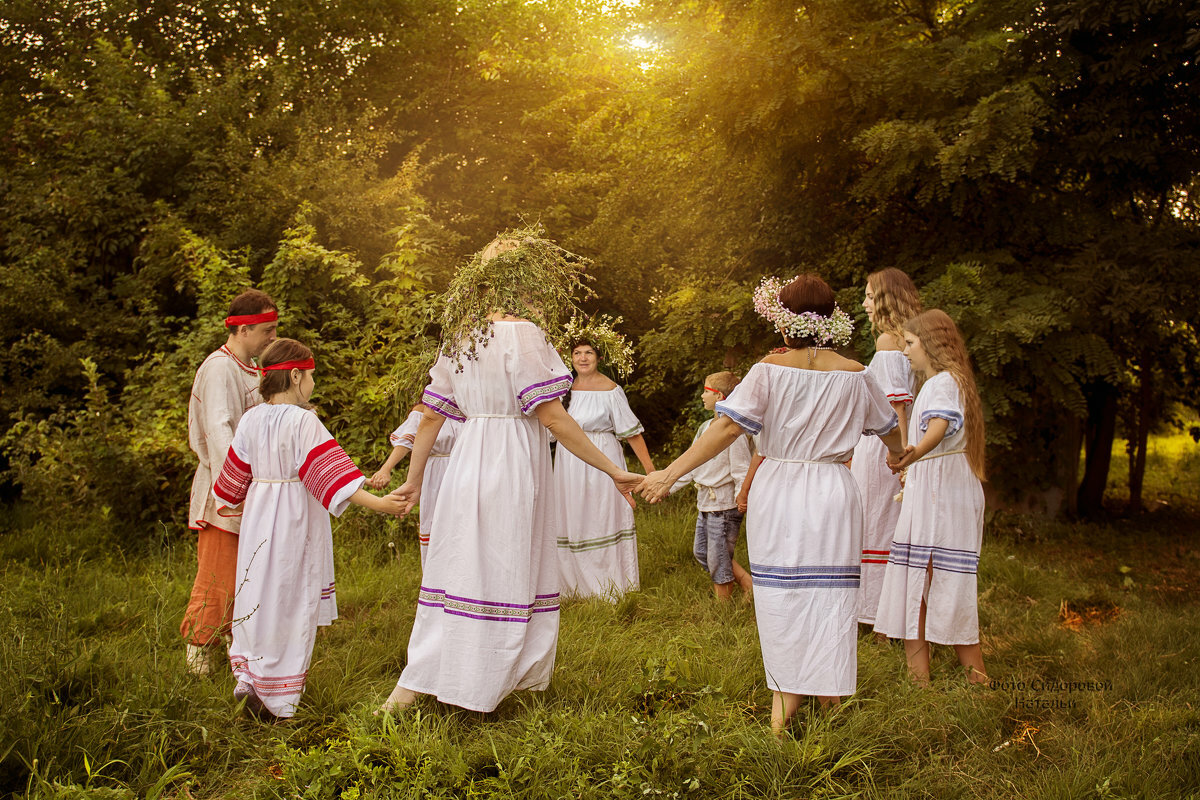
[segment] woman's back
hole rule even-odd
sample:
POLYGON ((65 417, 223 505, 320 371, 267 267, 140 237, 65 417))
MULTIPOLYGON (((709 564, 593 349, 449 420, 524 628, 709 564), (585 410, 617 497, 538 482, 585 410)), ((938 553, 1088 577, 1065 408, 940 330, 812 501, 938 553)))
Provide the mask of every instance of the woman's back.
POLYGON ((441 358, 433 371, 434 384, 426 392, 425 402, 428 406, 432 398, 439 410, 452 418, 491 417, 524 417, 538 401, 564 396, 570 387, 570 378, 561 360, 548 344, 545 334, 531 321, 493 321, 492 336, 485 347, 480 347, 473 359, 464 358, 459 369, 451 359, 441 358), (442 396, 441 387, 449 387, 449 397, 442 396))
POLYGON ((764 362, 755 365, 727 401, 718 404, 717 413, 725 413, 747 428, 746 421, 758 424, 760 453, 768 458, 791 461, 848 461, 861 436, 879 429, 870 427, 894 419, 885 396, 868 372, 840 370, 820 371, 764 362))

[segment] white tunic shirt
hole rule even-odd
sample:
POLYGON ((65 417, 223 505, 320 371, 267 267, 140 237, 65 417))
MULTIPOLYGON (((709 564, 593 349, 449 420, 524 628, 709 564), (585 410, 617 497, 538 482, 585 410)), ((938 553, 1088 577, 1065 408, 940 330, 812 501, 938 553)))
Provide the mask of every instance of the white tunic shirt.
MULTIPOLYGON (((747 436, 739 436, 731 445, 712 459, 702 464, 680 478, 671 489, 672 493, 694 482, 697 488, 697 510, 701 512, 712 512, 732 509, 737 507, 736 497, 746 477, 751 459, 751 449, 747 436)), ((708 419, 700 425, 693 439, 693 443, 702 437, 714 420, 708 419)))
POLYGON ((230 509, 219 510, 211 492, 220 471, 240 420, 247 410, 261 402, 259 391, 259 374, 255 366, 242 361, 225 345, 207 357, 196 373, 189 401, 188 416, 189 447, 196 453, 199 463, 195 473, 191 490, 188 524, 191 529, 211 525, 233 533, 238 533, 241 513, 230 509))

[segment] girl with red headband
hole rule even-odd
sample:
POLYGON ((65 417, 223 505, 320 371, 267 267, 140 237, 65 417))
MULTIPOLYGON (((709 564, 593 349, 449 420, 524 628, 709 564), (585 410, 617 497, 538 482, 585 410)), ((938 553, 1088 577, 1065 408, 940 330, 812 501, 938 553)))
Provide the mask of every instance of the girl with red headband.
POLYGON ((293 339, 278 339, 262 356, 260 392, 265 402, 244 414, 212 494, 228 508, 244 504, 237 562, 238 585, 235 600, 230 661, 237 684, 233 695, 252 712, 263 717, 292 717, 302 694, 318 626, 329 625, 337 617, 330 514, 339 515, 352 503, 383 513, 398 514, 404 505, 398 498, 376 496, 363 489, 364 477, 307 404, 314 388, 314 362, 311 350, 293 339))

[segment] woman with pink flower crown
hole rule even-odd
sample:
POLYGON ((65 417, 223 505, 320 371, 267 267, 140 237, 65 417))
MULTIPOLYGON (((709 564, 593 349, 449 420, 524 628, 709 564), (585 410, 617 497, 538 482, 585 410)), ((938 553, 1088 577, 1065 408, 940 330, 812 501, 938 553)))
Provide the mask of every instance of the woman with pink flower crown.
POLYGON ((902 454, 896 416, 878 384, 862 365, 836 354, 832 346, 848 343, 853 327, 849 317, 836 306, 832 289, 819 277, 805 273, 786 283, 774 278, 764 279, 755 294, 755 309, 782 333, 787 352, 770 354, 754 365, 730 396, 716 405, 717 418, 694 444, 666 469, 647 476, 638 490, 651 502, 662 500, 679 477, 725 449, 744 433, 758 434, 762 461, 750 490, 747 537, 755 610, 767 683, 773 692, 771 727, 780 736, 805 695, 816 696, 825 707, 856 691, 857 598, 863 521, 861 499, 846 464, 862 434, 876 434, 897 458, 902 454))

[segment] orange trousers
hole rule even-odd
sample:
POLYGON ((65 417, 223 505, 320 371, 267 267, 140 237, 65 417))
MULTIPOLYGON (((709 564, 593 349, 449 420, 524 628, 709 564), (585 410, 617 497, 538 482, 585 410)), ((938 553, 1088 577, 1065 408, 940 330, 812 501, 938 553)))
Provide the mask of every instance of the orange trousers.
POLYGON ((221 636, 228 634, 231 628, 239 536, 235 534, 207 524, 199 530, 197 544, 198 568, 188 605, 181 626, 181 634, 189 644, 202 646, 219 641, 221 636))

